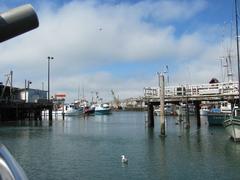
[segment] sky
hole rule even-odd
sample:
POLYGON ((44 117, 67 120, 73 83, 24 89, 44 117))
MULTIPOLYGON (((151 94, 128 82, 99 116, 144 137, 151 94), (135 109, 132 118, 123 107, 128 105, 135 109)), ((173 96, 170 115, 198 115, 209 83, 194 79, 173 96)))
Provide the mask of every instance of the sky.
POLYGON ((234 4, 233 0, 124 0, 40 0, 0 0, 0 12, 4 12, 12 8, 29 3, 33 6, 38 16, 40 24, 38 28, 19 36, 4 42, 0 46, 0 80, 4 83, 6 79, 5 75, 13 69, 13 86, 23 88, 25 80, 32 81, 31 88, 47 90, 47 57, 52 55, 50 78, 50 94, 61 93, 66 93, 68 102, 83 96, 89 100, 97 92, 104 101, 113 101, 111 90, 121 99, 143 96, 143 87, 158 87, 157 72, 166 72, 166 65, 169 69, 164 78, 170 77, 166 85, 197 84, 208 83, 212 77, 225 81, 225 69, 221 67, 220 59, 231 53, 234 75, 236 81, 236 62, 234 24, 234 4))

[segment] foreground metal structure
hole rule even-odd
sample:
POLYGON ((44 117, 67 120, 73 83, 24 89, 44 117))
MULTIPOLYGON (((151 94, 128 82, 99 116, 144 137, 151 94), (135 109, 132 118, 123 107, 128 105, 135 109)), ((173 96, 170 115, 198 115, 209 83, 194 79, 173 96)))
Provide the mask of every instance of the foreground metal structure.
POLYGON ((29 31, 38 27, 39 25, 38 17, 33 8, 30 4, 28 4, 10 10, 0 14, 0 42, 2 42, 19 35, 29 31))

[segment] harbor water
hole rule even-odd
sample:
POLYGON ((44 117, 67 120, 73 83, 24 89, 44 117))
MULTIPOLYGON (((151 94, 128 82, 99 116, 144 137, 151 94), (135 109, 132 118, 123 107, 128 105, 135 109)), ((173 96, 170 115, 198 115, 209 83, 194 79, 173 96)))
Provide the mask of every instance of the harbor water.
POLYGON ((147 128, 145 122, 146 116, 146 112, 114 112, 110 115, 94 116, 84 117, 67 117, 63 120, 59 118, 51 123, 47 120, 40 122, 29 121, 1 123, 0 130, 0 140, 9 150, 25 171, 30 180, 57 180, 61 179, 102 180, 118 180, 129 179, 134 180, 179 179, 240 179, 240 144, 234 142, 230 140, 223 127, 208 127, 206 119, 202 119, 200 129, 196 125, 196 117, 190 117, 190 129, 184 129, 184 122, 177 124, 178 117, 166 117, 166 132, 167 136, 163 138, 159 136, 160 132, 160 123, 159 117, 155 116, 155 128, 151 129, 147 128), (121 154, 128 155, 128 165, 121 162, 121 154))

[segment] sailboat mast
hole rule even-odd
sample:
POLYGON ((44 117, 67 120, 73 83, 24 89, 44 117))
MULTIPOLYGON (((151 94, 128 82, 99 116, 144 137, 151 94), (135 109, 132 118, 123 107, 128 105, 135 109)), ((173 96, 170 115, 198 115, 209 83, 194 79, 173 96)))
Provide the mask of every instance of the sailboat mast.
POLYGON ((237 56, 238 70, 238 86, 239 96, 239 100, 238 104, 240 108, 240 72, 239 74, 240 70, 239 57, 239 41, 238 37, 239 39, 238 34, 238 13, 237 0, 235 0, 235 12, 236 26, 236 32, 237 46, 237 56))

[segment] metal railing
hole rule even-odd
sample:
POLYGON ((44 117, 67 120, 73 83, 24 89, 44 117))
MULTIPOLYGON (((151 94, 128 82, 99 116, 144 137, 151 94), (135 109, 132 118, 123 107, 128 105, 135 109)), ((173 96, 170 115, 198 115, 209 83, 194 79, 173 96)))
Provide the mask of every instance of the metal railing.
MULTIPOLYGON (((200 96, 219 95, 238 95, 238 83, 237 81, 235 82, 228 82, 218 83, 208 84, 192 85, 188 85, 168 86, 165 87, 165 97, 192 96, 200 96)), ((147 98, 155 98, 159 97, 159 93, 160 91, 159 87, 145 87, 144 90, 144 97, 147 98)))

